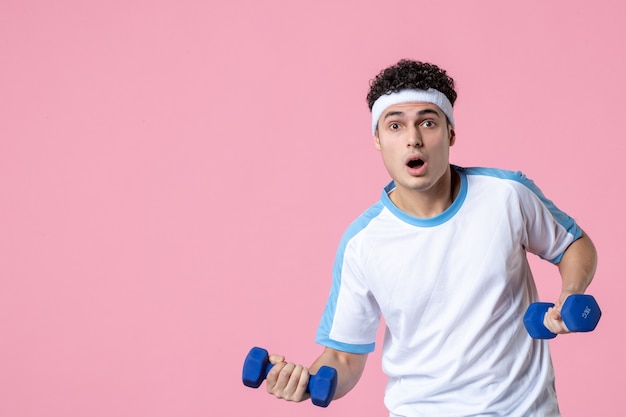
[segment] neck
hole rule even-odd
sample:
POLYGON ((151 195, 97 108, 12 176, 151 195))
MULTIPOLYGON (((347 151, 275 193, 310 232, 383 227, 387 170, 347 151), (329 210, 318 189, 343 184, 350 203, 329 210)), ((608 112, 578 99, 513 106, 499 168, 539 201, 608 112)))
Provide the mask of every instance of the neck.
POLYGON ((400 189, 396 188, 389 196, 392 202, 401 210, 413 216, 421 218, 431 218, 441 214, 449 207, 451 206, 459 191, 460 187, 460 180, 458 174, 449 167, 447 171, 436 185, 427 190, 419 190, 400 189))

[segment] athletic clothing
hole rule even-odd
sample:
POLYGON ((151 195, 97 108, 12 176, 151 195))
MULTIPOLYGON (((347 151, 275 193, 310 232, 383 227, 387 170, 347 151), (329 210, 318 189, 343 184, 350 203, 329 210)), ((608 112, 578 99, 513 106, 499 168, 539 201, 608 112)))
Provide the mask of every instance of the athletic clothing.
POLYGON ((393 181, 384 188, 381 199, 353 222, 344 234, 337 252, 330 295, 315 340, 325 346, 350 353, 367 353, 374 350, 377 330, 382 316, 386 326, 383 350, 383 370, 389 377, 384 401, 392 416, 508 416, 560 416, 554 386, 554 374, 547 341, 530 339, 521 320, 528 305, 539 298, 526 255, 530 252, 557 264, 567 247, 582 235, 582 231, 571 217, 561 211, 522 173, 486 168, 451 167, 460 176, 460 190, 452 205, 437 217, 425 219, 416 218, 398 209, 387 196, 395 187, 393 181))

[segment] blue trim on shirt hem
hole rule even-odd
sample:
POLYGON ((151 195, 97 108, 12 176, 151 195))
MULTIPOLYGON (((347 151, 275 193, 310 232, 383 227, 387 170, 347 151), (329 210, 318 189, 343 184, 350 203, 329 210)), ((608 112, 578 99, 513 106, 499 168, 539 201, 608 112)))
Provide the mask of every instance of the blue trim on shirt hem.
POLYGON ((367 344, 351 344, 339 342, 327 338, 315 340, 317 343, 323 346, 340 351, 349 353, 358 354, 365 354, 373 352, 375 349, 375 343, 367 344))

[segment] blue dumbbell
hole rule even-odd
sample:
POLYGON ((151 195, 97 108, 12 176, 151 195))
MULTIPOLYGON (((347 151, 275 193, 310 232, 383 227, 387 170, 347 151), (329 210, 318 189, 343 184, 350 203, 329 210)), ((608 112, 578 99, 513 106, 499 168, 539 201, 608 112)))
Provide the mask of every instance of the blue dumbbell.
MULTIPOLYGON (((561 315, 566 326, 571 332, 589 332, 595 329, 600 319, 602 313, 599 306, 594 297, 590 295, 575 294, 567 297, 561 309, 561 315)), ((549 308, 553 307, 554 303, 537 302, 530 305, 527 310, 524 317, 524 324, 530 336, 536 339, 550 339, 557 336, 546 328, 543 323, 546 314, 549 308)))
MULTIPOLYGON (((337 384, 337 373, 335 369, 327 366, 322 366, 315 375, 310 375, 307 390, 310 394, 311 399, 314 404, 321 407, 327 407, 334 397, 337 384)), ((267 350, 259 347, 253 347, 248 354, 244 362, 243 370, 242 374, 243 384, 249 387, 258 388, 273 366, 269 361, 269 356, 267 350)))

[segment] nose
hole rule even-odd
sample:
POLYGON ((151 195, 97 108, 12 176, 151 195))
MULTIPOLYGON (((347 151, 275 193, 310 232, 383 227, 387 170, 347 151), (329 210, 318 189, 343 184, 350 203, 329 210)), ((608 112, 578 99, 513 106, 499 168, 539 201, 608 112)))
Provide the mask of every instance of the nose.
POLYGON ((408 130, 407 147, 421 147, 423 143, 422 141, 422 137, 421 133, 418 128, 415 126, 408 130))

